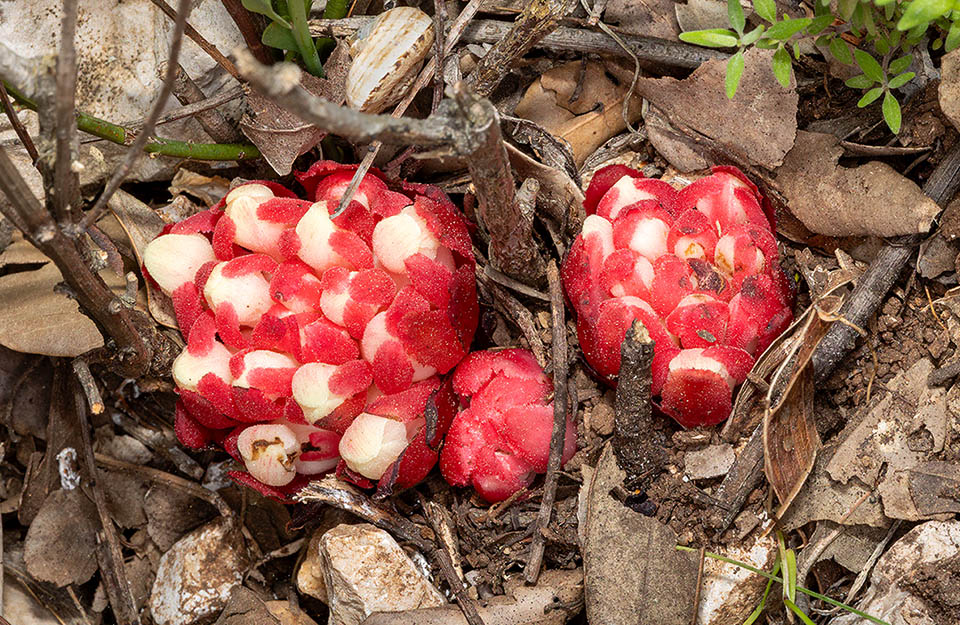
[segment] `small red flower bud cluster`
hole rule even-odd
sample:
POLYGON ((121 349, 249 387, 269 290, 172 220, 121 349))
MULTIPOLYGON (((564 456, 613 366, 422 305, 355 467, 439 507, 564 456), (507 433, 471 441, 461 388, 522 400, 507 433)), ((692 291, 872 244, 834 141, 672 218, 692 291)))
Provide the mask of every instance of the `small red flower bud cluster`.
MULTIPOLYGON (((552 382, 543 372, 530 351, 519 349, 471 353, 458 367, 453 377, 453 390, 460 396, 461 410, 454 419, 446 438, 440 459, 440 468, 445 479, 454 486, 471 486, 488 502, 501 501, 531 484, 536 474, 546 472, 554 418, 552 382)), ((576 452, 576 429, 572 420, 568 419, 562 458, 564 464, 576 452)))
POLYGON ((311 199, 303 200, 277 183, 256 181, 237 186, 213 208, 169 227, 144 249, 144 272, 171 298, 187 347, 172 366, 179 397, 174 425, 182 443, 194 449, 218 442, 247 468, 235 478, 277 498, 295 490, 311 476, 332 471, 367 487, 388 474, 391 486, 406 487, 422 479, 437 462, 436 448, 453 416, 452 395, 439 376, 452 370, 468 353, 478 321, 474 258, 466 222, 449 198, 435 187, 405 183, 392 187, 376 172, 366 175, 343 214, 333 216, 357 167, 321 161, 297 177, 311 199), (425 423, 431 400, 436 418, 425 423))
POLYGON ((610 380, 618 373, 621 342, 635 319, 641 321, 655 343, 652 393, 661 397, 661 408, 685 427, 712 426, 730 415, 733 389, 744 381, 756 359, 792 321, 793 290, 778 261, 778 251, 769 217, 769 203, 739 169, 717 166, 711 174, 678 191, 662 180, 645 178, 637 171, 618 164, 598 170, 585 194, 586 221, 561 269, 565 292, 577 314, 578 334, 582 352, 596 372, 610 380))

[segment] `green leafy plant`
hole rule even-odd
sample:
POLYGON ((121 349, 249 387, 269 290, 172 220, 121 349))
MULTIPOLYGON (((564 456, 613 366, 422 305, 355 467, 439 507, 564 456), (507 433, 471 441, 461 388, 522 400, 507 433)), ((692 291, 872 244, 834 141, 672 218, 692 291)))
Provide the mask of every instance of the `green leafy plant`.
MULTIPOLYGON (((310 34, 308 20, 311 4, 311 0, 242 0, 242 5, 249 11, 263 15, 272 20, 264 30, 261 40, 266 45, 299 57, 309 72, 317 77, 324 77, 324 72, 320 57, 332 47, 333 41, 328 38, 313 39, 310 34)), ((339 19, 347 14, 347 0, 329 0, 324 11, 324 19, 339 19)))
POLYGON ((949 51, 960 46, 960 0, 837 0, 835 13, 831 12, 831 0, 814 0, 814 17, 792 18, 784 14, 778 17, 775 0, 752 0, 753 9, 760 23, 749 31, 743 8, 738 0, 728 0, 728 18, 730 29, 708 29, 680 33, 681 40, 698 45, 717 48, 737 48, 727 63, 725 86, 727 97, 734 97, 744 69, 743 52, 751 47, 774 50, 772 68, 777 79, 785 88, 789 86, 793 61, 801 56, 801 43, 814 42, 839 62, 858 67, 862 73, 848 80, 846 85, 865 91, 857 106, 866 107, 882 97, 881 111, 891 132, 898 133, 901 127, 901 106, 893 92, 907 85, 916 75, 909 69, 913 61, 913 50, 929 36, 934 49, 942 47, 949 51))
MULTIPOLYGON (((762 612, 771 584, 776 583, 792 586, 794 599, 797 591, 812 598, 820 600, 828 604, 845 610, 877 625, 891 625, 888 622, 868 614, 841 602, 796 584, 795 558, 793 564, 793 581, 786 580, 776 575, 783 563, 782 556, 787 551, 780 542, 781 547, 772 574, 740 561, 708 551, 703 552, 704 556, 742 568, 767 579, 768 583, 760 605, 745 621, 743 625, 752 625, 762 612)), ((797 607, 793 600, 787 598, 785 592, 784 603, 794 614, 803 615, 802 619, 805 623, 810 622, 808 617, 797 607)), ((676 545, 676 550, 696 553, 700 550, 682 545, 676 545)))

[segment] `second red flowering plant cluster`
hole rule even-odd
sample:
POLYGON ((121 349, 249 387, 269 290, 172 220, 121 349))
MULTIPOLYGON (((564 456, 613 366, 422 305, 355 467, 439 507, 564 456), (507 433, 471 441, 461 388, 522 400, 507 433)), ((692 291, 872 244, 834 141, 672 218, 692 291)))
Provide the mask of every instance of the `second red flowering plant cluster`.
MULTIPOLYGON (((552 384, 528 351, 469 352, 478 321, 475 264, 467 222, 447 196, 435 187, 403 182, 391 185, 377 172, 366 174, 346 210, 335 212, 357 168, 324 161, 297 176, 309 200, 274 182, 254 181, 236 187, 214 207, 167 228, 144 250, 144 273, 171 298, 187 346, 172 367, 179 397, 174 425, 180 442, 194 449, 219 444, 245 466, 233 479, 284 500, 314 477, 332 471, 362 487, 405 488, 420 482, 440 460, 441 472, 452 485, 473 485, 487 501, 504 500, 546 470, 553 419, 552 384)), ((654 386, 665 411, 686 426, 712 424, 728 416, 732 390, 745 378, 756 356, 790 321, 790 291, 777 262, 776 244, 758 192, 739 172, 721 170, 681 191, 616 166, 599 171, 587 192, 588 218, 564 265, 564 285, 576 314, 583 353, 596 372, 611 381, 618 368, 620 343, 633 318, 642 321, 655 341, 654 386)), ((576 452, 576 430, 569 419, 562 461, 576 452)))

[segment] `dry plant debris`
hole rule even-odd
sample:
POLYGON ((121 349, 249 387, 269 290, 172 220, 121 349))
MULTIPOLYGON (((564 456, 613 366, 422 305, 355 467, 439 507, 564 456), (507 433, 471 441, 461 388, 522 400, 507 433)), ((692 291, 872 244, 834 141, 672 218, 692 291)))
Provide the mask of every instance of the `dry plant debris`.
MULTIPOLYGON (((695 48, 678 40, 677 31, 733 27, 739 37, 824 20, 822 2, 650 1, 420 2, 383 11, 380 2, 329 0, 322 19, 304 0, 130 1, 99 13, 67 0, 6 11, 2 20, 0 189, 0 492, 3 616, 13 624, 221 625, 611 623, 743 624, 761 603, 767 580, 742 566, 675 549, 688 544, 770 572, 778 554, 797 554, 796 582, 892 623, 954 624, 957 620, 960 351, 956 190, 960 184, 956 53, 923 44, 892 64, 917 77, 897 91, 899 135, 883 126, 880 104, 857 109, 858 92, 839 80, 837 54, 863 54, 882 45, 850 15, 828 25, 840 45, 788 39, 776 50, 747 49, 737 97, 729 100, 728 50, 695 48), (773 280, 782 298, 733 323, 752 269, 773 280), (682 285, 659 262, 699 253, 719 270, 682 285), (594 289, 610 301, 647 296, 599 318, 609 337, 577 295, 594 289), (597 242, 619 260, 570 279, 570 268, 597 242), (722 207, 744 207, 763 227, 733 238, 722 207), (740 367, 715 354, 717 338, 751 352, 740 367), (707 222, 670 213, 678 197, 692 197, 707 222), (392 219, 414 236, 377 241, 376 229, 392 219), (331 371, 349 365, 352 384, 338 386, 331 371), (383 338, 366 337, 368 326, 383 313, 383 338), (699 357, 662 362, 669 349, 699 357), (313 228, 300 222, 324 201, 313 228), (781 87, 768 68, 779 61, 781 87), (728 289, 708 288, 718 274, 728 289)), ((796 595, 814 622, 850 625, 859 619, 796 595)), ((770 596, 754 623, 783 624, 785 605, 770 596)))

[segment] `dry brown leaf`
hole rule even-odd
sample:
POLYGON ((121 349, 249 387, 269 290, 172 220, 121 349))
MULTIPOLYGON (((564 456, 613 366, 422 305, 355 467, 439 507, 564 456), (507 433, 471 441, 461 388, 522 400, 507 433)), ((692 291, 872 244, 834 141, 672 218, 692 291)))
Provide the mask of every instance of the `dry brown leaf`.
MULTIPOLYGON (((630 85, 615 82, 608 74, 603 64, 591 61, 584 64, 579 61, 573 61, 554 68, 545 73, 530 86, 515 110, 515 115, 535 122, 554 135, 569 142, 576 164, 580 167, 588 156, 609 139, 627 128, 623 118, 623 104, 630 85)), ((626 115, 632 124, 639 119, 641 103, 640 97, 633 96, 626 115)))
POLYGON ((55 490, 48 495, 29 528, 24 543, 24 558, 28 572, 37 580, 49 582, 61 587, 70 584, 81 584, 89 580, 97 569, 96 552, 97 545, 96 528, 99 524, 96 509, 91 500, 78 489, 68 490, 55 490))
POLYGON ((168 189, 171 195, 175 196, 185 193, 200 200, 208 207, 214 205, 230 191, 230 181, 220 176, 209 177, 186 169, 180 168, 174 176, 168 189))
MULTIPOLYGON (((289 174, 296 158, 314 147, 326 136, 327 132, 303 121, 298 117, 256 92, 252 92, 247 100, 251 114, 244 117, 240 125, 245 135, 256 145, 272 168, 280 175, 289 174)), ((344 86, 350 63, 350 58, 347 44, 340 43, 324 65, 326 78, 318 78, 305 72, 301 73, 301 85, 309 92, 333 103, 341 105, 344 101, 344 86)))
POLYGON ((744 53, 745 67, 736 96, 732 100, 726 97, 724 84, 727 61, 715 60, 706 62, 684 80, 669 78, 640 78, 636 90, 660 110, 674 126, 702 135, 716 143, 721 148, 745 160, 771 169, 780 165, 793 144, 796 135, 798 96, 794 88, 785 89, 777 82, 770 69, 773 51, 752 49, 744 53))
POLYGON ((941 461, 932 461, 923 463, 907 471, 909 478, 909 494, 919 514, 925 517, 942 514, 953 514, 960 513, 960 464, 941 461))
POLYGON ((54 287, 63 280, 60 272, 51 261, 36 270, 13 273, 0 277, 0 344, 16 351, 54 356, 74 357, 104 345, 103 338, 92 320, 80 312, 78 304, 66 295, 54 291, 54 287))
POLYGON ((674 8, 677 3, 672 0, 647 0, 640 2, 633 0, 610 0, 606 5, 603 15, 603 22, 616 24, 620 31, 631 34, 675 40, 680 30, 674 8))
POLYGON ((765 473, 781 504, 776 513, 778 518, 785 512, 803 485, 813 468, 820 440, 814 421, 813 399, 814 389, 812 368, 805 363, 784 399, 778 403, 777 411, 769 410, 765 413, 763 435, 765 473))
POLYGON ((832 135, 806 132, 799 132, 794 146, 777 171, 776 181, 787 199, 790 212, 813 232, 836 237, 870 235, 884 237, 927 232, 940 209, 917 185, 884 163, 872 162, 853 168, 839 167, 838 161, 843 152, 838 139, 832 135))
MULTIPOLYGON (((119 189, 107 204, 129 239, 138 264, 142 266, 142 253, 149 242, 159 235, 165 224, 163 219, 151 208, 135 197, 119 189)), ((151 315, 159 324, 172 328, 178 328, 171 299, 149 281, 145 279, 148 308, 151 315)))
POLYGON ((540 189, 537 195, 538 206, 544 208, 555 221, 562 225, 570 232, 579 232, 584 216, 583 206, 584 196, 582 190, 563 170, 542 164, 509 144, 506 144, 508 156, 512 166, 521 179, 534 178, 540 182, 540 189))
POLYGON ((939 86, 939 102, 941 111, 948 118, 955 128, 960 129, 960 50, 955 50, 941 57, 941 78, 939 86))

